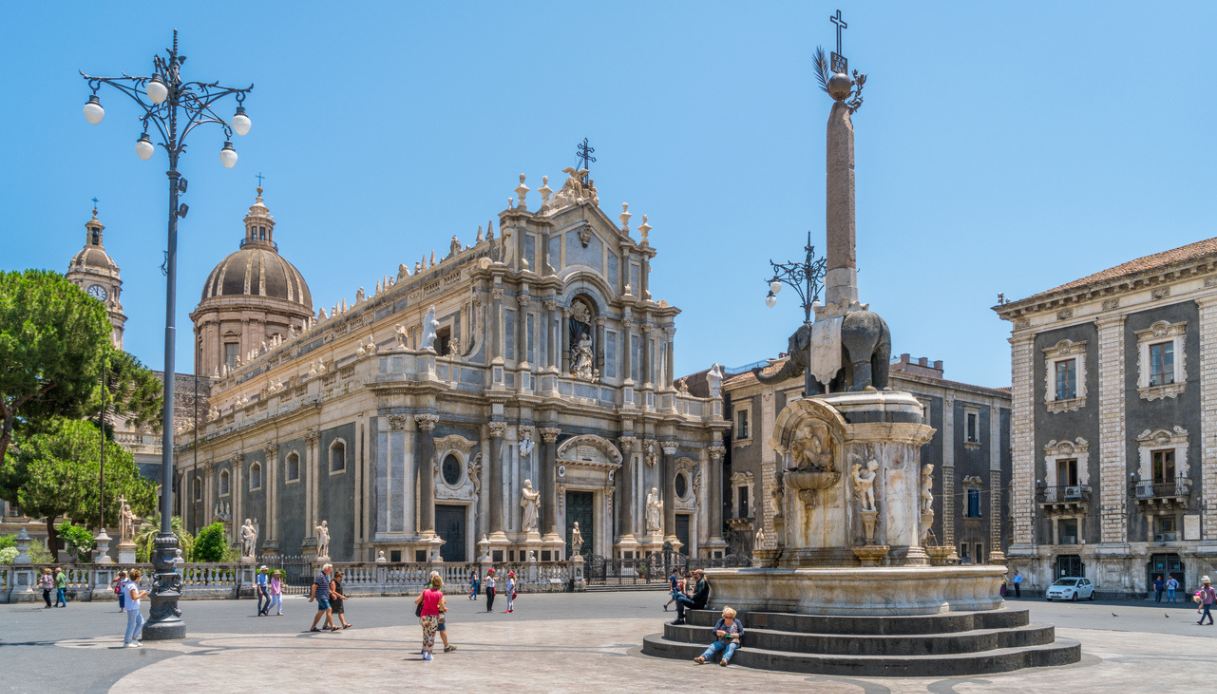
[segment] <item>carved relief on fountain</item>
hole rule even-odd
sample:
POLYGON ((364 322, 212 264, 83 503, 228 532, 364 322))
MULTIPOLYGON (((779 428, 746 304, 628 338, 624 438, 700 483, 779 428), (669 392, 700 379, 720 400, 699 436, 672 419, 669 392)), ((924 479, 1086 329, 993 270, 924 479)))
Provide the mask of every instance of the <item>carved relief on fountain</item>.
POLYGON ((807 508, 815 507, 823 490, 833 488, 841 478, 841 462, 844 445, 845 421, 836 410, 817 400, 802 399, 791 402, 784 408, 775 421, 774 448, 781 457, 781 474, 783 486, 792 491, 807 508))

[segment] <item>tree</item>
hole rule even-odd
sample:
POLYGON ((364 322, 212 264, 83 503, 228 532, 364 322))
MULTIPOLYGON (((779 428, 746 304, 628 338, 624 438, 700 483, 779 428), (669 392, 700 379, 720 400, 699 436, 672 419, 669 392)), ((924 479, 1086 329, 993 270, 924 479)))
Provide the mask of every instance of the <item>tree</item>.
MULTIPOLYGON (((158 432, 161 427, 161 415, 163 382, 134 356, 108 345, 104 355, 105 389, 97 388, 85 408, 95 418, 104 397, 107 412, 120 414, 137 427, 149 427, 158 432)), ((99 387, 102 379, 98 378, 99 387)))
MULTIPOLYGON (((99 484, 101 432, 93 423, 85 420, 59 418, 48 423, 38 432, 20 438, 15 447, 16 453, 0 470, 0 487, 16 489, 15 502, 26 514, 47 519, 48 547, 53 551, 58 545, 58 536, 54 523, 56 517, 65 516, 97 528, 99 504, 99 484)), ((130 452, 112 441, 106 440, 106 485, 104 519, 106 525, 117 525, 120 509, 119 497, 124 496, 136 515, 148 515, 155 509, 156 486, 141 476, 130 452)))
POLYGON ((216 521, 200 530, 195 540, 193 555, 193 560, 199 562, 221 562, 230 558, 231 552, 224 523, 216 521))
MULTIPOLYGON (((110 343, 111 327, 103 305, 57 273, 40 270, 27 270, 23 272, 0 272, 0 469, 6 464, 6 455, 15 430, 22 425, 46 420, 51 417, 80 417, 96 388, 101 361, 110 343)), ((0 489, 0 495, 12 502, 15 488, 0 489)))
MULTIPOLYGON (((160 529, 160 512, 156 512, 144 520, 134 539, 136 546, 136 561, 142 563, 147 563, 152 561, 155 539, 160 529)), ((182 518, 178 516, 171 516, 171 530, 177 536, 178 546, 185 560, 193 560, 193 548, 196 540, 185 528, 182 518)))

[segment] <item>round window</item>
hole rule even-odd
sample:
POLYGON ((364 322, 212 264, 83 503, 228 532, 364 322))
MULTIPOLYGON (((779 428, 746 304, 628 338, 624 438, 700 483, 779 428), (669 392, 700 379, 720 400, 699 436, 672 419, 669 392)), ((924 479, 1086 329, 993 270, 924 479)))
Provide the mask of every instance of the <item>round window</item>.
POLYGON ((681 473, 675 477, 675 491, 677 496, 681 498, 686 498, 688 491, 688 485, 687 474, 681 473))
POLYGON ((460 462, 454 454, 450 454, 445 457, 442 466, 442 475, 445 482, 450 486, 456 486, 460 483, 461 471, 461 466, 460 462))

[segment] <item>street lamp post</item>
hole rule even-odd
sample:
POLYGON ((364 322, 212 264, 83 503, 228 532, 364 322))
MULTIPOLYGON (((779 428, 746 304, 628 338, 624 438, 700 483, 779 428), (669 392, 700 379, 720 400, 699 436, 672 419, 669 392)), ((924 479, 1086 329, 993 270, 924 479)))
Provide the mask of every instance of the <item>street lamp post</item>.
POLYGON ((767 281, 769 291, 765 300, 768 307, 774 307, 783 284, 791 287, 799 294, 805 317, 805 323, 811 323, 812 310, 817 303, 823 284, 826 262, 826 258, 816 258, 814 247, 811 242, 811 233, 809 230, 805 251, 805 259, 801 262, 778 263, 769 260, 774 273, 772 278, 767 281))
POLYGON ((81 72, 92 93, 83 109, 83 115, 90 124, 98 125, 106 115, 97 93, 103 85, 114 88, 138 104, 143 130, 135 145, 136 154, 142 161, 150 158, 156 149, 149 135, 149 125, 159 137, 159 144, 168 155, 169 211, 165 265, 166 283, 166 310, 163 411, 162 416, 161 527, 155 541, 154 565, 155 578, 151 594, 150 617, 143 631, 144 638, 153 639, 185 638, 185 626, 178 603, 181 593, 181 579, 174 569, 178 540, 172 531, 175 343, 177 220, 186 216, 189 207, 178 199, 187 190, 187 182, 178 172, 178 162, 186 147, 184 140, 196 127, 214 123, 223 129, 226 138, 218 157, 225 168, 232 168, 237 163, 237 154, 231 143, 232 133, 246 135, 252 124, 242 104, 253 87, 241 88, 222 86, 218 82, 182 81, 181 68, 187 58, 178 52, 178 32, 174 30, 172 48, 163 56, 153 56, 154 68, 150 76, 99 77, 81 72), (229 95, 235 97, 237 107, 234 115, 226 120, 214 108, 229 95))

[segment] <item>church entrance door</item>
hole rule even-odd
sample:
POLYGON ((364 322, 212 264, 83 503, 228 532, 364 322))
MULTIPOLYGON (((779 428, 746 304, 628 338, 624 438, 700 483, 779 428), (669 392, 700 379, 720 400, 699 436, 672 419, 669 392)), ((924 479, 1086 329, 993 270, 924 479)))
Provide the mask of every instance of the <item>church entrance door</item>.
POLYGON ((686 556, 690 554, 690 514, 676 514, 676 534, 677 538, 682 544, 680 552, 686 556))
POLYGON ((590 492, 568 491, 566 495, 566 546, 567 556, 571 556, 571 531, 574 526, 574 522, 578 521, 583 541, 581 553, 585 558, 595 553, 596 526, 594 522, 594 494, 590 492))
POLYGON ((436 504, 435 511, 436 530, 440 537, 445 541, 441 548, 441 557, 446 562, 467 562, 466 547, 466 511, 464 506, 436 504))

